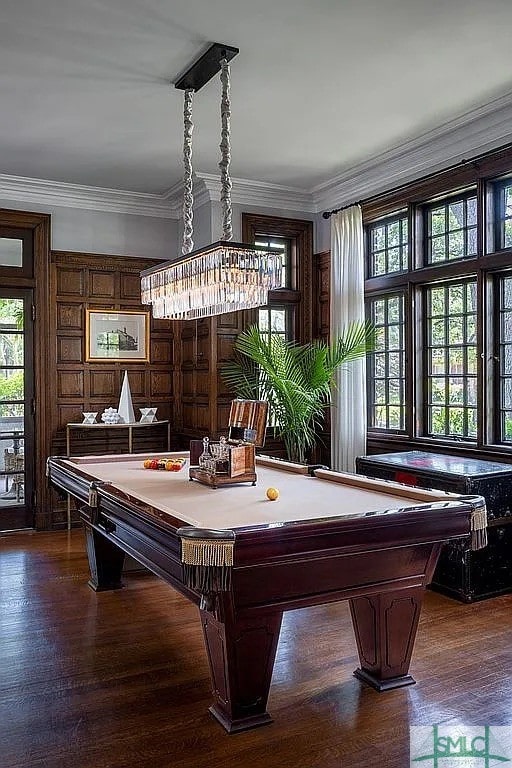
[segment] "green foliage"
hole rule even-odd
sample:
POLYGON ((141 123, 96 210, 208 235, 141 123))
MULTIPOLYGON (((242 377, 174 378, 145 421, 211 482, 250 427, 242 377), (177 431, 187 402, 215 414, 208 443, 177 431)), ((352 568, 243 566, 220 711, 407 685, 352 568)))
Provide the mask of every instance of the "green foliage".
POLYGON ((0 299, 0 320, 6 320, 11 323, 14 323, 19 330, 23 330, 23 301, 20 299, 0 299))
POLYGON ((276 424, 277 433, 284 440, 289 460, 305 462, 307 451, 314 445, 317 432, 323 423, 326 407, 330 404, 335 372, 341 365, 361 357, 373 349, 375 341, 374 327, 370 322, 350 324, 336 341, 329 345, 317 340, 303 346, 289 341, 277 334, 265 335, 254 325, 238 336, 235 346, 235 359, 224 365, 221 372, 226 384, 240 397, 250 399, 263 399, 268 401, 271 422, 276 424))
MULTIPOLYGON (((5 378, 0 376, 0 401, 23 400, 24 396, 24 371, 19 371, 5 378)), ((5 415, 18 415, 17 410, 18 406, 13 405, 11 409, 12 413, 8 413, 9 406, 4 405, 2 412, 5 415)))

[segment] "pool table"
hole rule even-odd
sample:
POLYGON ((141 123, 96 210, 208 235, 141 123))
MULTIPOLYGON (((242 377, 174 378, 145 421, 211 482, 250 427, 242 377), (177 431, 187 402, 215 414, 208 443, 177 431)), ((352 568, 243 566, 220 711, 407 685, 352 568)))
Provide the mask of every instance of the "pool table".
POLYGON ((283 611, 334 601, 349 599, 360 664, 354 675, 380 691, 414 683, 409 668, 424 591, 431 579, 442 543, 461 536, 478 547, 485 539, 485 502, 480 496, 463 497, 400 485, 396 483, 300 466, 264 457, 257 458, 257 485, 241 484, 213 489, 189 479, 187 464, 177 472, 144 469, 141 455, 48 458, 48 478, 54 487, 73 496, 81 506, 93 590, 119 589, 125 552, 131 555, 198 605, 211 674, 214 701, 210 710, 229 733, 269 723, 267 704, 283 611), (267 487, 279 489, 278 500, 267 500, 267 487))

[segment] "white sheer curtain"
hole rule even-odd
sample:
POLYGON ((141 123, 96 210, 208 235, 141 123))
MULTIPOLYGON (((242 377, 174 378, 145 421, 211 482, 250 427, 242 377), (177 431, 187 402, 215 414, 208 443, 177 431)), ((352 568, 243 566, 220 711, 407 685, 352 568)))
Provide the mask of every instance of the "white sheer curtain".
MULTIPOLYGON (((330 307, 331 337, 335 338, 351 321, 364 321, 364 262, 362 216, 361 208, 355 205, 331 216, 331 268, 330 307)), ((338 370, 336 378, 336 387, 332 393, 331 424, 332 468, 341 471, 355 472, 355 457, 366 453, 366 367, 364 358, 349 363, 338 370)))

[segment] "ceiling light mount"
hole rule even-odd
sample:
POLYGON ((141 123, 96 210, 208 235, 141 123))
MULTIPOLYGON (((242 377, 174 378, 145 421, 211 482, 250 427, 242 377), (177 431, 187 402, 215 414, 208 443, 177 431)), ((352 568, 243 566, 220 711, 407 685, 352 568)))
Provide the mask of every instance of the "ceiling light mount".
POLYGON ((216 75, 220 71, 222 58, 229 62, 239 53, 239 49, 235 47, 218 43, 212 43, 206 51, 182 74, 178 78, 174 84, 176 89, 198 91, 216 75))

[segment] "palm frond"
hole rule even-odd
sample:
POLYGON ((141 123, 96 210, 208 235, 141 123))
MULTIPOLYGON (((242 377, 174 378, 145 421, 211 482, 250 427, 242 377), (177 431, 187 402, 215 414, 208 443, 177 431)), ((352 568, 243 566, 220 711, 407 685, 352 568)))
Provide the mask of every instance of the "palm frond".
POLYGON ((228 387, 240 397, 268 400, 271 419, 276 423, 277 434, 284 440, 289 457, 303 461, 307 450, 315 444, 317 432, 322 428, 326 407, 330 404, 331 388, 337 368, 341 365, 362 356, 375 347, 375 333, 372 323, 351 323, 335 342, 329 345, 319 340, 303 345, 287 340, 280 334, 264 335, 256 325, 252 326, 238 336, 235 345, 235 358, 221 367, 221 374, 228 387))

